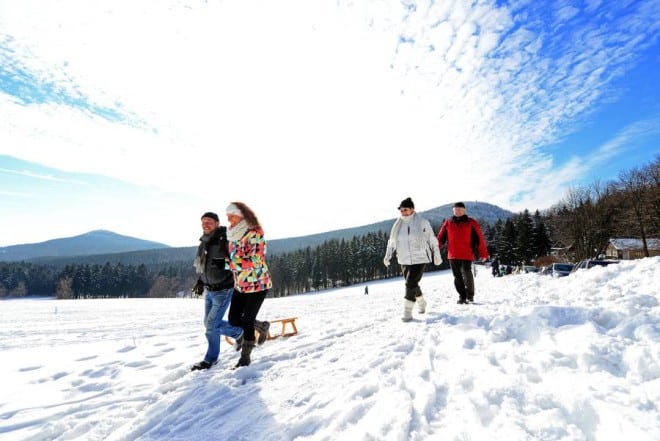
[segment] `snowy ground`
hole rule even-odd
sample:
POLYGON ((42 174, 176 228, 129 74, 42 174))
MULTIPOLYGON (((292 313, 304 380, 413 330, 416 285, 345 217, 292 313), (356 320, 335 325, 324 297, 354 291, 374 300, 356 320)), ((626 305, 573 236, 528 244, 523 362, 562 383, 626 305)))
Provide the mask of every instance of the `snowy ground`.
POLYGON ((660 440, 660 257, 589 270, 560 279, 528 274, 494 278, 482 267, 477 275, 477 305, 457 305, 450 273, 425 274, 421 284, 429 302, 428 312, 409 323, 401 322, 403 282, 399 278, 369 285, 368 297, 362 286, 266 301, 259 317, 265 319, 297 316, 299 335, 270 341, 254 350, 252 366, 233 371, 238 354, 223 341, 220 364, 205 372, 190 372, 191 363, 201 360, 206 348, 201 321, 203 303, 197 299, 60 301, 54 300, 13 300, 0 302, 0 438, 4 440, 438 440, 660 440))

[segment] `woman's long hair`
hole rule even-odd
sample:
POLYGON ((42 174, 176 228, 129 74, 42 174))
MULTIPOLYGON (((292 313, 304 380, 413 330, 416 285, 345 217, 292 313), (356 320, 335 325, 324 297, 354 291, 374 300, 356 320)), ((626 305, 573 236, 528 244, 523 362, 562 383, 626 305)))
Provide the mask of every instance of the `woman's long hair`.
POLYGON ((248 225, 253 228, 257 228, 261 229, 262 228, 257 217, 253 211, 245 204, 241 202, 230 202, 233 204, 241 211, 242 216, 245 220, 248 225))

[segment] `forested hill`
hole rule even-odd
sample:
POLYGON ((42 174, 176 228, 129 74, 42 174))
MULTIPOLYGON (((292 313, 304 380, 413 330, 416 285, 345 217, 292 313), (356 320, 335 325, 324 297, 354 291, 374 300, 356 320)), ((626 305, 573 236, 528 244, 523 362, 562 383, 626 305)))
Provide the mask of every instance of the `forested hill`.
POLYGON ((93 255, 125 252, 129 251, 159 249, 167 249, 168 245, 127 236, 104 230, 95 230, 81 235, 65 238, 54 239, 39 243, 15 245, 0 248, 0 261, 30 261, 47 256, 51 258, 93 255))
MULTIPOLYGON (((505 210, 495 205, 483 202, 471 201, 463 201, 466 207, 466 213, 471 217, 475 218, 482 224, 493 224, 499 220, 505 220, 515 214, 511 211, 505 210)), ((442 221, 452 216, 452 211, 453 203, 440 206, 421 213, 429 220, 434 227, 439 227, 442 221)))
MULTIPOLYGON (((25 259, 35 263, 41 263, 61 265, 74 264, 103 264, 107 262, 131 265, 148 264, 159 264, 171 262, 192 261, 196 251, 196 247, 169 247, 157 249, 107 254, 97 254, 85 256, 74 256, 62 257, 56 256, 25 259)), ((268 244, 270 256, 272 256, 310 247, 315 247, 331 239, 344 239, 349 240, 357 236, 363 236, 368 233, 382 231, 389 233, 395 218, 382 221, 362 226, 325 232, 306 236, 269 240, 268 244)), ((493 224, 499 219, 504 220, 515 214, 489 203, 464 201, 468 214, 477 219, 483 224, 493 224)), ((430 221, 436 232, 442 221, 452 215, 452 204, 446 204, 420 213, 430 221)))
MULTIPOLYGON (((288 252, 309 247, 315 247, 330 239, 350 239, 356 236, 360 236, 379 231, 389 232, 396 218, 393 218, 379 222, 358 227, 337 230, 305 236, 273 240, 269 241, 269 252, 275 254, 288 252)), ((515 214, 489 203, 464 201, 468 215, 476 219, 483 224, 494 224, 498 219, 505 220, 515 214)), ((424 217, 431 223, 436 233, 443 220, 452 216, 453 203, 440 206, 420 213, 424 217)))

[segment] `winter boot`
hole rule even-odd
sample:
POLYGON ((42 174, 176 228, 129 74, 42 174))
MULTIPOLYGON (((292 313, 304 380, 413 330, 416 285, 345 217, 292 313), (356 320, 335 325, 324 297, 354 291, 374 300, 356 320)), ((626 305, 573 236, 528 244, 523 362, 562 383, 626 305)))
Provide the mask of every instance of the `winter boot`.
POLYGON ((209 369, 212 365, 212 363, 209 363, 205 361, 202 361, 192 366, 191 371, 200 370, 204 370, 209 369))
POLYGON ((418 310, 420 314, 421 314, 425 313, 426 309, 427 303, 422 294, 421 296, 416 297, 416 301, 418 306, 418 310))
POLYGON ((237 352, 242 350, 241 349, 244 341, 244 333, 242 330, 241 333, 235 340, 235 349, 237 352))
POLYGON ((411 301, 407 299, 404 299, 404 313, 401 321, 408 322, 412 320, 412 312, 415 302, 411 301))
POLYGON ((255 341, 245 340, 243 343, 241 351, 241 355, 235 367, 236 368, 250 365, 251 361, 250 356, 253 349, 255 345, 255 341))
POLYGON ((270 323, 267 321, 261 321, 255 320, 254 325, 255 329, 258 331, 259 335, 257 339, 257 343, 258 345, 262 345, 266 340, 268 336, 269 326, 270 328, 270 323))

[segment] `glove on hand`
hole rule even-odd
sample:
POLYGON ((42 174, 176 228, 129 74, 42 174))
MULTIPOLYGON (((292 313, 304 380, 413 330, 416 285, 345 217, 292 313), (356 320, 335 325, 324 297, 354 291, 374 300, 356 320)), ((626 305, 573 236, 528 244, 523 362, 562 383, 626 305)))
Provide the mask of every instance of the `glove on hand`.
POLYGON ((439 255, 434 255, 433 260, 434 265, 439 266, 442 264, 442 257, 439 255))
POLYGON ((385 267, 389 267, 390 263, 390 261, 386 256, 383 260, 383 262, 385 266, 385 267))
POLYGON ((193 294, 202 295, 204 291, 204 284, 200 281, 199 280, 191 290, 193 294))

